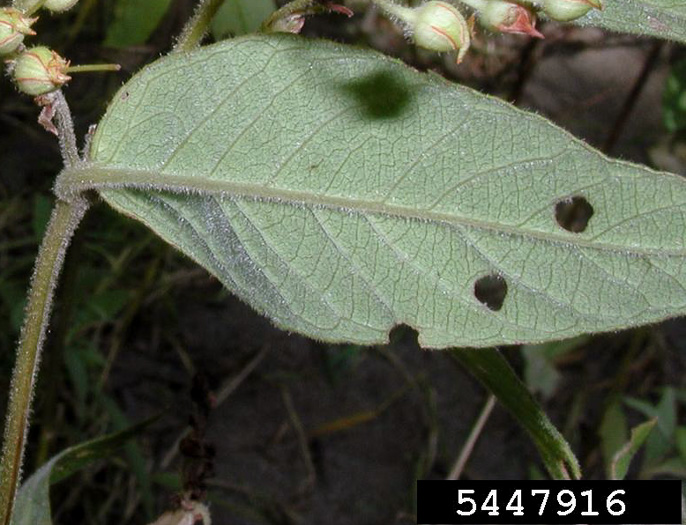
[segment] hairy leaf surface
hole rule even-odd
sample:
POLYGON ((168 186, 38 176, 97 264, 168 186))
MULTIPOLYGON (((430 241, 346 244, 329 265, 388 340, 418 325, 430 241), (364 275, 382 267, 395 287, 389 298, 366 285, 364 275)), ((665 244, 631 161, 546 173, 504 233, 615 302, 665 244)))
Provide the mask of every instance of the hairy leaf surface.
POLYGON ((583 18, 579 20, 579 25, 600 27, 614 31, 654 36, 665 39, 686 42, 686 3, 682 0, 603 0, 604 7, 602 11, 592 10, 583 18))
POLYGON ((587 332, 613 330, 681 314, 686 307, 685 182, 679 177, 606 158, 544 119, 434 76, 420 73, 374 52, 289 36, 242 38, 159 60, 129 81, 113 100, 93 139, 90 164, 62 173, 57 193, 95 187, 114 208, 139 220, 218 277, 231 290, 283 328, 325 340, 372 344, 387 341, 388 331, 401 322, 416 328, 423 347, 480 346, 559 339, 587 332))

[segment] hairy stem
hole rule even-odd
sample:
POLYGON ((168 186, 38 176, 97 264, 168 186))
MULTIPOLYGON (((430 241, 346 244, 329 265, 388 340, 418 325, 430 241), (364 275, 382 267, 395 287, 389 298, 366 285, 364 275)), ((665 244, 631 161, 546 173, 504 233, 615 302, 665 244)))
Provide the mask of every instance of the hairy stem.
POLYGON ((73 121, 70 109, 61 89, 51 94, 54 98, 52 103, 55 113, 59 142, 62 156, 65 167, 70 167, 77 166, 80 162, 80 158, 78 152, 77 142, 74 131, 73 121))
POLYGON ((24 448, 28 427, 28 419, 39 360, 49 320, 54 292, 67 248, 78 225, 88 207, 88 202, 82 198, 77 198, 69 202, 58 200, 54 209, 39 251, 31 283, 17 355, 17 359, 12 377, 0 469, 0 525, 10 525, 14 503, 19 485, 24 448))
POLYGON ((201 0, 193 16, 187 23, 174 47, 173 52, 187 52, 197 48, 205 35, 213 18, 220 7, 225 0, 201 0))
POLYGON ((272 13, 263 23, 261 27, 261 31, 267 33, 271 32, 272 26, 278 21, 287 18, 292 15, 301 13, 305 11, 313 5, 317 3, 318 0, 293 0, 272 13))

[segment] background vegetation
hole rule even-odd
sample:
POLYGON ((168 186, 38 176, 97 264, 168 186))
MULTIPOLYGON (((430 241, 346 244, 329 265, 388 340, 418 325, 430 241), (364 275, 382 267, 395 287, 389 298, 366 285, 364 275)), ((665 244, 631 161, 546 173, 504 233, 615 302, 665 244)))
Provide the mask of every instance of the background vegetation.
MULTIPOLYGON (((204 377, 215 401, 202 442, 215 445, 209 489, 216 523, 414 523, 414 479, 448 476, 488 395, 447 353, 420 351, 410 330, 396 330, 391 346, 376 348, 325 345, 279 331, 224 291, 217 282, 140 226, 99 205, 87 216, 70 251, 41 372, 25 472, 32 472, 62 448, 161 412, 163 416, 116 460, 87 470, 79 479, 56 487, 53 498, 57 523, 148 523, 193 467, 193 451, 177 449, 191 415, 199 416, 190 391, 194 376, 204 377)), ((431 70, 542 113, 608 153, 686 174, 686 54, 680 45, 544 23, 545 42, 513 36, 477 40, 462 66, 408 45, 397 29, 383 18, 361 8, 351 20, 335 15, 309 18, 303 33, 381 49, 423 70, 431 70)), ((606 478, 611 456, 625 443, 630 427, 657 416, 657 426, 629 477, 686 476, 686 338, 686 326, 681 319, 656 326, 534 347, 503 350, 571 443, 588 478, 606 478)), ((7 392, 24 297, 37 247, 49 215, 52 183, 61 163, 56 141, 36 124, 38 108, 3 81, 0 94, 0 392, 7 392)), ((41 18, 36 27, 43 41, 77 63, 118 62, 124 67, 119 74, 77 76, 66 91, 80 136, 103 114, 108 98, 133 72, 168 50, 193 8, 193 0, 84 0, 67 16, 41 18)), ((534 448, 511 418, 495 407, 462 473, 469 478, 531 478, 543 475, 534 448)), ((254 29, 272 8, 271 0, 228 0, 214 28, 214 39, 254 29)))

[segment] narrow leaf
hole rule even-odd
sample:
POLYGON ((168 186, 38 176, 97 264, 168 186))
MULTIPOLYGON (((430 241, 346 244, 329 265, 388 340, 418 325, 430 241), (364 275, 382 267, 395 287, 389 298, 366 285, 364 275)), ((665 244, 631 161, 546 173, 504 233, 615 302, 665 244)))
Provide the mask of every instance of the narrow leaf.
POLYGON ((122 48, 137 45, 141 45, 145 43, 159 24, 171 4, 171 0, 116 0, 114 19, 107 29, 104 45, 109 47, 122 48))
POLYGON ((276 8, 274 0, 225 0, 213 20, 211 27, 212 35, 218 40, 232 36, 239 36, 258 31, 262 23, 276 8))
POLYGON ((632 459, 649 436, 653 429, 657 423, 657 419, 653 419, 642 424, 632 428, 630 440, 615 455, 611 464, 611 479, 620 480, 624 479, 628 471, 632 459))
POLYGON ((454 349, 450 353, 473 374, 498 400, 513 416, 517 421, 531 436, 550 475, 555 479, 580 478, 581 474, 578 462, 567 442, 554 426, 506 360, 496 349, 489 348, 476 350, 472 349, 454 349))
POLYGON ((618 451, 623 448, 630 437, 628 426, 619 396, 614 396, 608 404, 601 421, 598 432, 601 442, 601 449, 605 467, 608 477, 611 477, 613 461, 618 451))
POLYGON ((665 39, 686 42, 686 3, 676 0, 603 0, 603 11, 593 10, 583 18, 579 20, 579 25, 601 27, 613 31, 647 35, 665 39))
POLYGON ((139 220, 219 278, 231 290, 283 328, 324 340, 369 344, 386 343, 390 329, 403 323, 417 329, 422 347, 487 346, 525 342, 541 342, 657 321, 686 312, 686 182, 680 177, 608 159, 544 119, 432 75, 419 73, 376 52, 287 35, 243 37, 159 60, 131 79, 115 97, 93 139, 90 162, 63 172, 56 189, 63 196, 83 188, 99 188, 103 198, 116 209, 139 220))
POLYGON ((132 437, 138 434, 157 418, 153 418, 133 426, 126 430, 95 439, 67 449, 56 455, 24 482, 18 494, 11 525, 52 525, 52 518, 49 493, 50 485, 58 482, 96 460, 109 457, 114 451, 132 437))

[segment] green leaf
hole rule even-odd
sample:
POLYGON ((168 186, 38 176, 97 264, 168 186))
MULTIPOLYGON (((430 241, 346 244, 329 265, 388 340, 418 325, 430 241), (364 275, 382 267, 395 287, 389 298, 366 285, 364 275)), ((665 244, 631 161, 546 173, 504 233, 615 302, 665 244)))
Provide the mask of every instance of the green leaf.
POLYGON ((225 0, 223 4, 213 19, 211 26, 211 31, 214 38, 218 40, 226 38, 230 36, 238 36, 250 33, 255 32, 259 29, 261 24, 276 8, 274 0, 225 0))
POLYGON ((604 463, 608 476, 611 476, 613 462, 616 454, 626 443, 630 439, 628 427, 620 399, 616 396, 609 403, 603 415, 601 423, 598 432, 601 442, 601 447, 604 463))
POLYGON ((524 342, 541 342, 657 321, 686 312, 686 182, 680 177, 607 158, 540 117, 429 74, 419 73, 376 52, 287 35, 243 37, 159 60, 139 73, 117 93, 92 141, 91 162, 63 171, 56 189, 63 197, 85 188, 99 188, 101 196, 116 209, 139 220, 219 278, 231 290, 283 328, 323 340, 368 344, 386 343, 389 331, 401 322, 417 329, 422 347, 487 346, 524 342))
POLYGON ((517 421, 531 436, 550 475, 555 479, 580 478, 581 474, 578 462, 565 439, 557 430, 502 355, 496 349, 489 348, 480 350, 466 349, 453 349, 450 354, 467 368, 498 400, 513 416, 517 421))
POLYGON ((651 468, 663 459, 671 452, 675 445, 674 441, 676 429, 677 414, 676 393, 674 388, 670 387, 665 387, 661 397, 657 405, 653 406, 646 402, 638 399, 629 398, 625 399, 627 405, 641 412, 647 417, 653 418, 657 419, 657 432, 651 434, 646 445, 644 461, 644 468, 651 468))
POLYGON ((56 455, 25 481, 18 494, 11 525, 52 525, 52 519, 49 492, 50 485, 58 482, 96 460, 109 457, 114 451, 132 437, 138 434, 157 418, 152 418, 120 432, 95 439, 67 449, 56 455))
POLYGON ((613 31, 647 35, 665 39, 686 42, 686 3, 679 0, 603 0, 604 7, 602 11, 594 10, 578 21, 579 25, 601 27, 613 31))
POLYGON ((663 109, 665 125, 670 132, 674 132, 686 129, 686 60, 682 60, 674 65, 666 82, 663 100, 663 109))
POLYGON ((611 464, 611 479, 618 480, 624 479, 628 471, 632 459, 646 440, 657 423, 657 419, 654 419, 632 428, 630 440, 615 455, 611 464))
POLYGON ((122 48, 146 43, 149 37, 158 26, 171 4, 171 0, 117 0, 115 7, 114 20, 108 27, 104 44, 109 47, 122 48))

